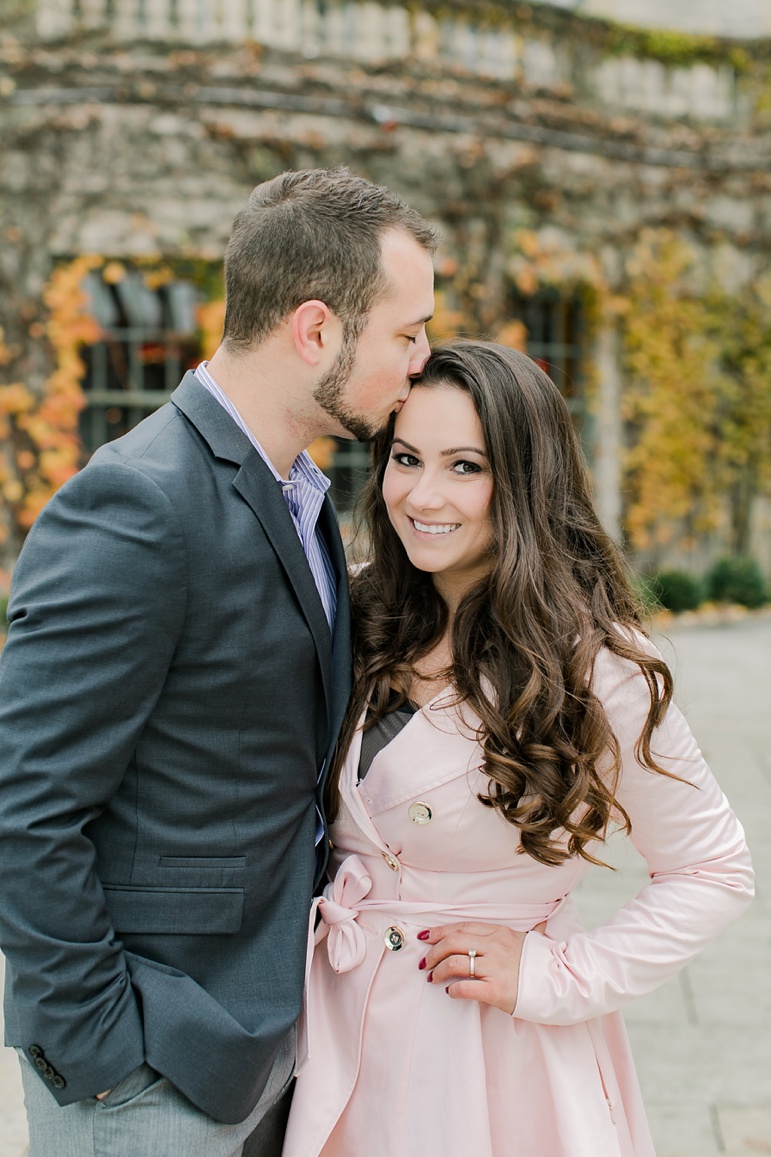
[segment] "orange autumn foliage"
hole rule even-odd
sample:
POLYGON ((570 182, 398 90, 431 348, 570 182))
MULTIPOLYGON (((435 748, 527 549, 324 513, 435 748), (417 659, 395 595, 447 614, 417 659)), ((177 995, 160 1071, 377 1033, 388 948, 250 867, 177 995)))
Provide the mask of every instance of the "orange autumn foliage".
MULTIPOLYGON (((48 317, 42 327, 37 323, 30 340, 46 338, 52 353, 53 368, 39 395, 22 382, 14 381, 0 387, 0 540, 21 539, 52 494, 79 469, 81 449, 78 427, 79 414, 85 403, 81 382, 85 371, 80 352, 83 345, 96 341, 100 335, 99 327, 88 312, 88 299, 82 285, 86 274, 100 262, 97 257, 82 257, 55 269, 42 296, 48 317)), ((10 360, 0 332, 0 363, 7 364, 10 360)))
POLYGON ((202 344, 201 353, 202 359, 207 360, 211 358, 221 342, 223 330, 225 311, 225 300, 215 300, 198 305, 196 313, 197 319, 201 332, 202 344))

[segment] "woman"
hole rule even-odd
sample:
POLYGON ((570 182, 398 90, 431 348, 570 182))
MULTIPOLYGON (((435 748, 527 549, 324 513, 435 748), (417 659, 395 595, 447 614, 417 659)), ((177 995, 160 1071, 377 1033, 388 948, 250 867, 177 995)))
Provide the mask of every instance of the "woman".
POLYGON ((674 704, 669 669, 643 633, 617 550, 597 521, 569 412, 551 380, 527 356, 493 344, 460 341, 436 350, 377 451, 375 469, 365 497, 372 560, 354 578, 355 692, 330 785, 333 851, 308 986, 309 1063, 299 1078, 284 1153, 292 1157, 649 1157, 654 1153, 618 1008, 670 978, 742 911, 752 894, 752 873, 743 833, 674 704), (648 862, 652 882, 603 926, 585 933, 568 898, 590 863, 602 862, 607 833, 621 826, 648 862))

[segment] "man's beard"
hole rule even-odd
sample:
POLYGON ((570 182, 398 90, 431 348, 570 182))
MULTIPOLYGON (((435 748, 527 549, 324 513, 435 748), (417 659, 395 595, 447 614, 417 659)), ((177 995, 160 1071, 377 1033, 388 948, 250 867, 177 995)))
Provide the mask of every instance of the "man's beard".
POLYGON ((322 409, 336 420, 352 437, 361 442, 372 441, 381 431, 381 426, 375 424, 363 415, 353 412, 344 404, 343 393, 350 379, 356 363, 356 353, 359 334, 351 330, 345 334, 340 352, 334 364, 319 381, 313 393, 313 398, 322 409))

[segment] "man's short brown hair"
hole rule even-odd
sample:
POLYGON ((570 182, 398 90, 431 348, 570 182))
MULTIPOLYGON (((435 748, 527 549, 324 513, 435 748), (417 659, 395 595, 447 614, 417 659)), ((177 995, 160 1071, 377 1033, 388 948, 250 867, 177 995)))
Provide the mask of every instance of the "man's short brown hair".
POLYGON ((370 309, 387 287, 381 264, 381 235, 388 229, 402 229, 431 254, 439 243, 435 230, 415 211, 385 187, 376 185, 342 167, 286 172, 254 188, 246 207, 236 216, 225 259, 226 307, 223 343, 232 350, 243 350, 258 345, 305 300, 322 300, 342 322, 346 334, 360 330, 370 309))

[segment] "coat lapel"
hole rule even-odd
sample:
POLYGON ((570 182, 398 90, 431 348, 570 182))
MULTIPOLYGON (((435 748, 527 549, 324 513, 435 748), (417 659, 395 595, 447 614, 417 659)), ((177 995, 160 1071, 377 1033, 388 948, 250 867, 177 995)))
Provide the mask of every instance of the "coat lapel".
POLYGON ((366 708, 360 716, 355 733, 341 770, 339 789, 343 800, 348 809, 353 820, 370 841, 383 852, 387 852, 388 848, 365 804, 358 786, 358 771, 362 742, 362 729, 366 716, 366 708))
MULTIPOLYGON (((327 619, 306 556, 280 488, 267 466, 244 433, 237 426, 219 403, 189 372, 170 399, 196 428, 217 458, 232 462, 239 467, 232 484, 256 516, 282 565, 310 629, 319 657, 325 695, 331 708, 333 700, 333 681, 331 676, 332 640, 327 619)), ((327 536, 329 542, 339 535, 335 527, 335 534, 327 536)))

